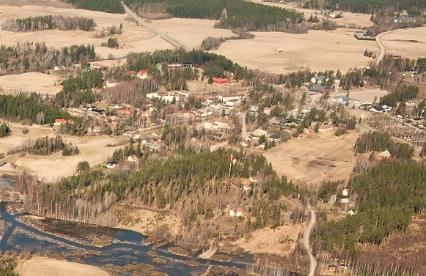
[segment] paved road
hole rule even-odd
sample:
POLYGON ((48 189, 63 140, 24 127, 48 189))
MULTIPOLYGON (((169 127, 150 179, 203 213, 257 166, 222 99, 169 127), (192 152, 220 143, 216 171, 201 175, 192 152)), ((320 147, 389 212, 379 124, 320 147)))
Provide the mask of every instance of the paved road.
POLYGON ((175 39, 160 31, 153 27, 152 25, 148 24, 140 17, 135 13, 126 5, 122 2, 120 3, 123 5, 124 9, 128 15, 138 22, 139 25, 151 32, 155 35, 159 36, 167 42, 171 44, 174 48, 178 49, 182 48, 188 51, 189 49, 184 45, 175 39))
POLYGON ((309 222, 304 232, 303 237, 303 244, 305 247, 308 253, 310 262, 310 266, 308 276, 314 276, 317 265, 317 261, 315 257, 312 253, 312 249, 309 241, 311 234, 313 228, 316 223, 316 215, 314 210, 313 210, 309 204, 308 203, 308 208, 310 211, 311 217, 309 222))

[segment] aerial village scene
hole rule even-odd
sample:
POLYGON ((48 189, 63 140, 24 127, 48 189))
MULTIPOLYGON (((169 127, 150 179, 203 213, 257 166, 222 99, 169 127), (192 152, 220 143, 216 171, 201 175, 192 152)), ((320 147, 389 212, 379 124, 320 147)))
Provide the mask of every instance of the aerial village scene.
POLYGON ((426 0, 291 0, 123 0, 0 0, 0 276, 79 275, 413 275, 426 275, 426 0))

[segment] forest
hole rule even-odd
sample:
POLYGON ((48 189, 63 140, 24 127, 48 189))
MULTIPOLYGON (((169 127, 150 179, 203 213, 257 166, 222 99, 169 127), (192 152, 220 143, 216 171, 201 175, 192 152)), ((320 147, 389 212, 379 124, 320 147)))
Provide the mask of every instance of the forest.
POLYGON ((46 103, 46 99, 35 93, 29 95, 25 94, 13 95, 0 95, 0 117, 12 121, 20 121, 29 123, 46 124, 50 124, 54 123, 55 119, 60 118, 70 118, 70 115, 61 111, 58 107, 46 103))
POLYGON ((402 143, 393 141, 391 136, 386 133, 374 131, 374 132, 363 133, 357 140, 355 144, 355 151, 359 153, 365 153, 371 151, 377 151, 379 152, 387 150, 391 153, 393 157, 404 160, 408 160, 412 158, 414 153, 414 148, 410 144, 406 143, 402 143))
MULTIPOLYGON (((219 20, 217 27, 233 29, 236 28, 241 28, 247 31, 259 30, 262 31, 273 31, 306 32, 306 28, 300 25, 303 21, 303 14, 296 11, 261 5, 241 0, 181 0, 177 1, 173 0, 125 0, 124 2, 137 10, 140 7, 147 7, 154 5, 157 9, 161 8, 164 13, 170 14, 175 17, 189 18, 212 19, 219 20), (227 12, 223 12, 225 8, 227 12)), ((77 7, 92 10, 97 10, 115 13, 124 13, 119 0, 98 1, 88 0, 65 0, 77 7)))
POLYGON ((103 87, 103 76, 101 72, 96 70, 91 71, 83 71, 80 75, 66 79, 62 83, 63 88, 56 96, 56 104, 60 107, 77 107, 83 104, 87 104, 95 102, 100 97, 92 92, 92 88, 99 88, 99 89, 103 87))
MULTIPOLYGON (((119 202, 131 202, 160 210, 169 211, 182 218, 186 232, 181 234, 187 236, 191 229, 198 229, 196 234, 186 237, 190 241, 195 242, 194 235, 198 237, 204 231, 199 231, 204 219, 212 218, 216 214, 221 214, 228 204, 249 204, 247 221, 236 226, 237 233, 243 234, 256 229, 272 225, 280 225, 285 208, 280 198, 284 196, 296 196, 303 193, 293 183, 285 178, 279 178, 264 157, 226 150, 195 152, 189 149, 181 150, 167 159, 149 153, 141 149, 141 145, 131 144, 123 150, 116 151, 113 158, 127 160, 124 156, 136 154, 141 163, 140 168, 128 171, 83 170, 81 174, 65 178, 58 182, 33 186, 26 180, 18 181, 30 200, 33 210, 45 216, 53 216, 91 222, 104 218, 103 224, 116 220, 107 217, 114 205, 119 202), (238 187, 241 176, 247 179, 251 176, 257 176, 258 181, 249 194, 238 187), (230 168, 230 159, 231 154, 237 160, 230 168)), ((218 229, 210 224, 208 238, 217 237, 218 229)), ((207 245, 203 239, 202 246, 207 245)))
POLYGON ((47 69, 51 69, 55 66, 69 66, 75 63, 86 63, 95 59, 95 54, 94 46, 86 45, 73 45, 69 47, 65 47, 59 50, 54 50, 50 49, 43 43, 26 42, 13 46, 0 45, 0 74, 15 73, 22 73, 32 71, 40 72, 47 69))
POLYGON ((317 237, 323 241, 323 245, 326 250, 341 255, 355 255, 360 245, 368 243, 369 244, 379 245, 387 237, 391 234, 398 232, 405 232, 410 223, 412 216, 421 212, 426 206, 426 168, 424 164, 412 162, 387 161, 380 163, 371 169, 365 172, 354 176, 350 181, 348 187, 353 193, 357 194, 356 209, 357 213, 351 216, 347 216, 343 220, 326 222, 317 232, 317 237))
POLYGON ((325 5, 323 5, 324 1, 314 0, 309 0, 308 5, 315 8, 319 8, 321 7, 331 9, 338 9, 355 12, 364 13, 372 13, 376 12, 380 10, 390 10, 397 11, 408 10, 410 14, 416 15, 420 14, 422 10, 426 8, 426 2, 423 0, 397 0, 399 1, 391 0, 325 0, 325 5))
POLYGON ((81 17, 71 17, 59 15, 54 16, 50 15, 41 16, 21 18, 9 20, 2 24, 2 29, 4 30, 16 32, 23 32, 38 31, 58 29, 63 31, 72 30, 93 31, 96 25, 93 19, 89 18, 81 17))

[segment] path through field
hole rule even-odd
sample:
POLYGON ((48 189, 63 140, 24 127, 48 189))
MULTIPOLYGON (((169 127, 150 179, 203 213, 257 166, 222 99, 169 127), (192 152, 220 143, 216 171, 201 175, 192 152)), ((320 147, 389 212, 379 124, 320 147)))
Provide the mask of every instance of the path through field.
POLYGON ((310 220, 304 232, 303 239, 303 244, 306 249, 308 253, 310 262, 310 266, 308 276, 314 276, 317 265, 317 261, 315 257, 312 253, 312 249, 310 243, 310 239, 311 233, 313 228, 316 223, 316 215, 314 210, 308 203, 308 208, 310 211, 311 217, 310 215, 310 220))

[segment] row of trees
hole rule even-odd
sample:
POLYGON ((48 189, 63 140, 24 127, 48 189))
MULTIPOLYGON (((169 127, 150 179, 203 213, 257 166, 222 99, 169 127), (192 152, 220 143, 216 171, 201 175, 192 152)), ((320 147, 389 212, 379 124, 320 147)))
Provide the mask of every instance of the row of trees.
POLYGON ((40 137, 28 148, 25 150, 28 152, 35 155, 49 155, 59 151, 62 151, 63 156, 67 156, 79 154, 79 150, 77 146, 74 146, 70 143, 65 143, 61 136, 51 137, 45 136, 47 137, 40 137))
POLYGON ((371 151, 382 151, 389 150, 393 157, 405 160, 411 159, 414 153, 414 148, 410 144, 406 143, 401 143, 393 141, 390 135, 386 133, 380 132, 375 131, 362 134, 357 140, 355 144, 355 150, 359 153, 365 153, 371 151))
POLYGON ((73 45, 69 47, 65 47, 59 50, 50 49, 43 43, 26 42, 15 46, 0 45, 0 74, 13 73, 21 73, 31 71, 41 71, 54 68, 54 66, 69 66, 76 63, 86 63, 95 59, 95 53, 94 46, 87 45, 73 45))
POLYGON ((70 17, 59 15, 54 16, 52 15, 47 15, 45 16, 41 16, 21 18, 9 20, 2 24, 2 29, 15 32, 20 32, 39 31, 57 29, 65 31, 70 30, 74 30, 78 29, 84 31, 93 31, 96 25, 93 19, 84 17, 70 17))

